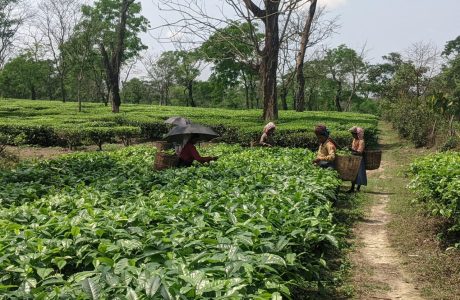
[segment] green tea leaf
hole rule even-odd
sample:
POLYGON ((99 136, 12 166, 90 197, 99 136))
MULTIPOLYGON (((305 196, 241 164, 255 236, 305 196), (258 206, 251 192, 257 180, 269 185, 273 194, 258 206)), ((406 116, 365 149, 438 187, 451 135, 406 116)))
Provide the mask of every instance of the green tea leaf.
POLYGON ((85 278, 81 283, 83 289, 86 293, 89 298, 90 299, 94 300, 99 299, 100 289, 99 285, 91 278, 85 278))
POLYGON ((49 274, 51 274, 54 270, 50 268, 36 268, 37 272, 37 274, 41 277, 39 278, 43 279, 47 278, 49 274))
POLYGON ((146 295, 150 297, 153 297, 157 292, 161 284, 161 280, 159 276, 155 276, 155 277, 148 279, 145 286, 146 295))
POLYGON ((126 298, 129 300, 137 300, 138 298, 138 297, 136 293, 132 288, 128 287, 127 290, 126 298))

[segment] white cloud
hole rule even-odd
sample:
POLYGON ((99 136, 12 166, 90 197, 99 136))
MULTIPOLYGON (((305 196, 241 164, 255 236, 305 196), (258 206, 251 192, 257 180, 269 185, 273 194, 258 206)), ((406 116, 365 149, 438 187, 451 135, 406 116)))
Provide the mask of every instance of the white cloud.
POLYGON ((343 5, 348 1, 346 0, 319 0, 318 3, 319 5, 323 5, 327 7, 329 9, 334 9, 343 5))

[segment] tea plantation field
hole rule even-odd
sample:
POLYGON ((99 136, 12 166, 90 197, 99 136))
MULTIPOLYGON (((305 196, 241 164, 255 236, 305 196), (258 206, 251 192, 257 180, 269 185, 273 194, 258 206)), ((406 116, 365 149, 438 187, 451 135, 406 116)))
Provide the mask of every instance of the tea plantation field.
MULTIPOLYGON (((460 152, 455 152, 452 151, 448 152, 431 154, 425 157, 419 159, 412 163, 410 169, 410 173, 413 177, 409 187, 416 193, 419 202, 426 203, 430 213, 436 215, 444 217, 449 223, 450 231, 460 232, 460 152)), ((460 241, 456 246, 460 248, 460 241)))
MULTIPOLYGON (((110 113, 110 108, 97 103, 85 103, 82 113, 76 112, 76 103, 64 103, 52 101, 10 100, 0 100, 0 132, 16 137, 21 134, 25 143, 45 146, 60 145, 66 145, 70 148, 80 144, 101 144, 112 141, 118 140, 128 144, 137 137, 149 140, 161 139, 169 128, 162 122, 169 117, 177 115, 188 118, 193 122, 211 126, 221 135, 220 140, 229 143, 235 143, 247 145, 254 140, 258 140, 265 122, 260 118, 262 110, 235 110, 144 105, 136 105, 124 104, 121 108, 122 113, 116 114, 110 113)), ((351 137, 347 130, 354 125, 360 126, 366 129, 366 141, 368 146, 375 145, 377 140, 377 120, 376 116, 351 113, 327 112, 308 112, 280 111, 280 119, 276 122, 277 130, 274 138, 276 145, 283 146, 316 148, 317 141, 313 133, 314 125, 321 123, 326 125, 330 128, 333 138, 342 146, 348 145, 351 137)))
POLYGON ((21 163, 14 169, 0 171, 0 299, 289 299, 295 293, 303 295, 333 279, 327 253, 341 247, 340 238, 343 234, 334 221, 332 205, 340 181, 334 171, 317 168, 310 163, 315 154, 308 150, 283 148, 244 148, 234 145, 219 145, 199 150, 204 154, 220 156, 219 160, 208 165, 166 170, 162 172, 152 170, 155 148, 143 146, 133 146, 112 152, 98 152, 69 154, 53 160, 21 163))

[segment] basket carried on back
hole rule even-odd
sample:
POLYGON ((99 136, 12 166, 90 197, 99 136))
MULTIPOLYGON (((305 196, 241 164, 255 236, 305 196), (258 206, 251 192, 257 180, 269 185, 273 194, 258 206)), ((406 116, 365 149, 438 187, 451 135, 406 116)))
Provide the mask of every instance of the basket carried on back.
POLYGON ((336 170, 337 170, 341 179, 345 181, 352 181, 356 179, 359 169, 359 168, 362 158, 361 156, 350 155, 348 156, 341 156, 337 155, 335 161, 336 170))
POLYGON ((164 152, 159 151, 156 155, 154 165, 154 169, 157 170, 164 170, 164 169, 176 167, 179 159, 177 155, 173 154, 169 154, 164 152))
POLYGON ((364 153, 365 166, 366 170, 374 170, 379 168, 380 166, 382 154, 382 151, 380 150, 366 150, 364 153))
POLYGON ((156 147, 158 152, 163 151, 161 150, 171 149, 173 144, 166 141, 155 141, 154 143, 153 141, 153 146, 156 147))

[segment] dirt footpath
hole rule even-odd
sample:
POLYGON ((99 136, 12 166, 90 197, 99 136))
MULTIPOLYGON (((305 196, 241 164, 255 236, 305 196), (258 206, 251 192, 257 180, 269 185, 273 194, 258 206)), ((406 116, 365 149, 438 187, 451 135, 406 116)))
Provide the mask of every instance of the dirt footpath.
POLYGON ((404 269, 403 263, 397 251, 391 247, 388 236, 388 226, 391 216, 387 210, 387 206, 390 199, 394 194, 391 188, 391 179, 394 169, 391 165, 391 151, 393 151, 389 145, 385 146, 386 141, 383 135, 381 143, 384 150, 381 167, 377 170, 368 172, 369 186, 364 188, 365 195, 370 198, 371 202, 365 217, 362 221, 358 223, 354 229, 356 248, 350 256, 353 267, 353 283, 357 299, 402 299, 406 300, 419 299, 423 299, 418 291, 414 281, 404 269))
POLYGON ((388 202, 388 195, 378 195, 376 203, 372 206, 369 214, 363 222, 358 225, 354 231, 359 245, 361 245, 352 256, 352 260, 354 264, 364 266, 368 269, 370 277, 368 282, 362 282, 363 286, 370 289, 366 296, 359 298, 364 299, 422 299, 412 282, 411 278, 406 274, 402 268, 402 263, 400 258, 394 249, 390 246, 387 234, 386 226, 389 220, 389 215, 385 209, 388 202))

